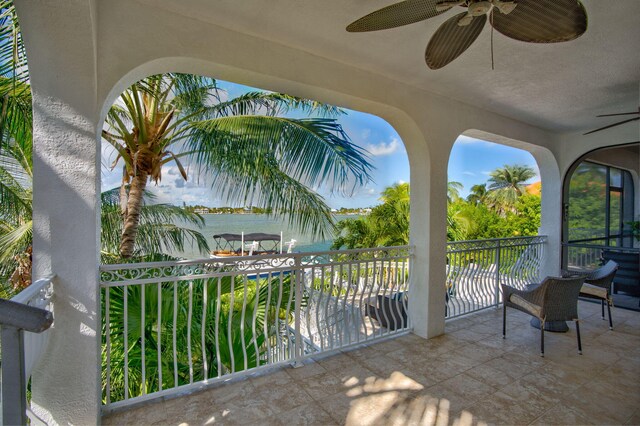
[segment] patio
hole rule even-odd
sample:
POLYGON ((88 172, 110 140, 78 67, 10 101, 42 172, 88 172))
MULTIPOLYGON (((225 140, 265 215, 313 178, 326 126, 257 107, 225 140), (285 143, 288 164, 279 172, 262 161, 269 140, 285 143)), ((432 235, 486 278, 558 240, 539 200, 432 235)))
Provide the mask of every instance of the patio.
POLYGON ((103 424, 285 424, 459 424, 640 424, 640 315, 635 312, 613 308, 614 330, 610 331, 600 317, 599 304, 579 302, 584 355, 577 355, 574 325, 567 334, 546 333, 546 353, 544 359, 538 355, 539 333, 529 325, 529 317, 516 311, 508 311, 506 341, 501 338, 501 310, 490 309, 446 323, 446 334, 429 340, 410 334, 311 361, 301 368, 279 368, 262 375, 235 380, 198 393, 144 405, 102 417, 103 424))

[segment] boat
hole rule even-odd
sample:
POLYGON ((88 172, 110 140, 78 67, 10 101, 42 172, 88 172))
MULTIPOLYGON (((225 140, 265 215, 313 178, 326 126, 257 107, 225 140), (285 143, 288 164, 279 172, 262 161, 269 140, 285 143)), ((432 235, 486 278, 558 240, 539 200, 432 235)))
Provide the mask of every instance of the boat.
POLYGON ((291 253, 297 241, 294 238, 287 242, 283 241, 282 234, 252 233, 243 233, 239 234, 227 233, 213 235, 213 237, 216 247, 211 253, 211 258, 226 258, 236 256, 255 256, 275 254, 291 253), (286 252, 282 250, 286 247, 286 252))
POLYGON ((285 243, 281 234, 251 233, 246 233, 237 234, 226 233, 213 235, 216 247, 210 254, 210 258, 221 260, 216 266, 231 266, 235 269, 252 272, 246 275, 248 279, 264 278, 290 274, 291 270, 282 270, 283 267, 292 267, 295 262, 292 257, 282 256, 268 256, 272 255, 291 254, 296 242, 295 238, 285 243), (233 261, 237 258, 237 262, 233 261))

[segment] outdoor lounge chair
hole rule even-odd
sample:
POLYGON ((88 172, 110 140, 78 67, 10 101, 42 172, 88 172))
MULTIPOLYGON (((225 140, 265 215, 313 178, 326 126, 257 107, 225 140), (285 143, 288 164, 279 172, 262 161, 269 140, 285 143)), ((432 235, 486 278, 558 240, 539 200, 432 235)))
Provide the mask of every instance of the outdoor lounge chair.
POLYGON ((611 285, 618 269, 618 264, 610 259, 605 265, 591 272, 569 271, 563 271, 563 277, 577 276, 581 275, 585 277, 585 282, 580 291, 580 297, 600 300, 602 309, 602 319, 605 319, 604 307, 606 302, 608 314, 610 330, 613 330, 613 326, 610 307, 613 304, 611 296, 611 285))
POLYGON ((519 310, 535 317, 540 321, 541 339, 541 356, 544 356, 544 334, 545 322, 552 321, 575 321, 578 347, 578 353, 582 354, 577 307, 578 296, 584 281, 584 276, 566 278, 554 277, 546 277, 541 284, 530 290, 521 290, 502 284, 501 289, 503 296, 503 338, 506 338, 506 308, 510 307, 519 310))

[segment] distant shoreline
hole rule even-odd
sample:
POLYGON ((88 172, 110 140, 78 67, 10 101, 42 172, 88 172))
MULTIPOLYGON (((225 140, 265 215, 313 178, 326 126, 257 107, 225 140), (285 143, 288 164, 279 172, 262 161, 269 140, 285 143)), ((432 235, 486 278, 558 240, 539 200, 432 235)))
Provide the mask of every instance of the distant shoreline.
MULTIPOLYGON (((264 211, 238 211, 234 209, 236 211, 230 211, 225 208, 223 210, 213 211, 210 210, 215 210, 214 208, 205 210, 203 209, 186 207, 182 207, 183 210, 191 212, 202 215, 220 215, 224 214, 229 215, 268 215, 272 213, 264 211)), ((355 209, 332 211, 331 214, 334 215, 359 216, 363 216, 368 214, 372 210, 367 208, 368 209, 355 209)))

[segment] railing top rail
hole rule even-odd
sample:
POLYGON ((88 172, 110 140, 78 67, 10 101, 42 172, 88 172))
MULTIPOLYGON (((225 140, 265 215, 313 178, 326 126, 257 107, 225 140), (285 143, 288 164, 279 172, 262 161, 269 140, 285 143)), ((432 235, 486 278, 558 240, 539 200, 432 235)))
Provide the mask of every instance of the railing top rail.
POLYGON ((338 255, 345 255, 396 250, 408 250, 410 255, 413 250, 413 246, 407 245, 405 246, 398 246, 380 247, 360 249, 337 250, 310 252, 303 252, 244 256, 238 256, 214 258, 203 258, 190 260, 151 262, 132 263, 120 264, 106 264, 100 266, 100 271, 108 271, 128 269, 137 269, 150 267, 161 268, 166 267, 199 265, 205 263, 228 264, 250 261, 274 259, 281 259, 302 258, 315 256, 338 255))
POLYGON ((571 240, 563 244, 568 244, 588 242, 594 241, 607 240, 616 240, 620 238, 626 238, 633 237, 633 234, 629 233, 619 233, 621 234, 617 234, 608 236, 604 236, 588 238, 581 239, 571 240))
POLYGON ((599 249, 611 251, 616 251, 634 253, 640 253, 640 248, 628 247, 611 246, 593 245, 595 244, 562 243, 563 246, 577 248, 599 249))
POLYGON ((27 304, 33 299, 39 296, 44 288, 49 285, 55 277, 55 275, 49 275, 45 277, 37 280, 23 290, 12 298, 10 300, 14 302, 23 304, 27 304))
POLYGON ((0 299, 0 325, 7 326, 36 333, 40 333, 48 329, 53 322, 53 314, 46 310, 15 302, 10 300, 0 299))
POLYGON ((447 243, 448 245, 453 244, 482 243, 504 241, 525 240, 547 239, 547 235, 537 235, 535 236, 520 236, 499 238, 487 239, 466 240, 458 241, 448 241, 447 243))

